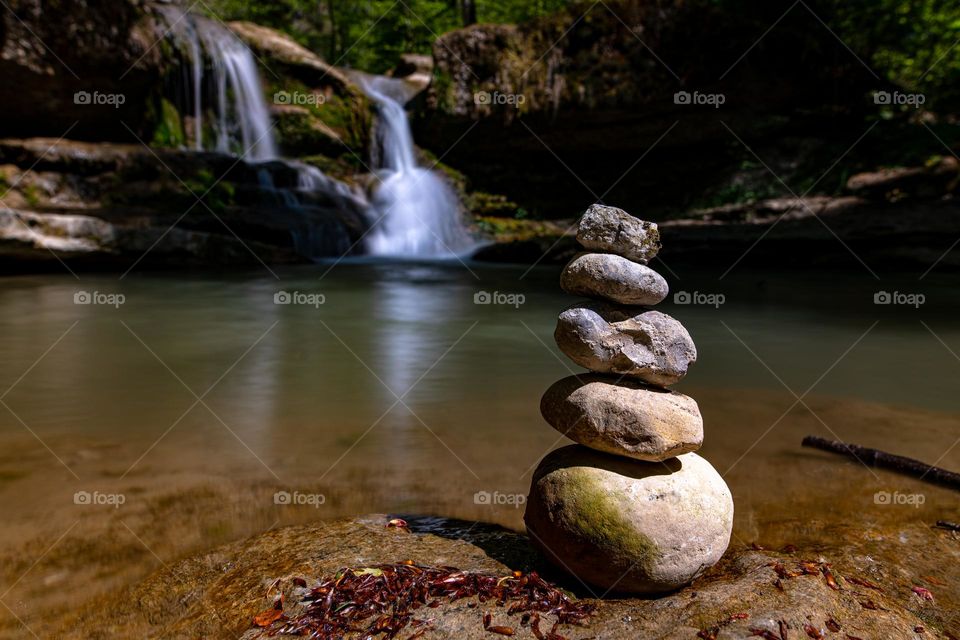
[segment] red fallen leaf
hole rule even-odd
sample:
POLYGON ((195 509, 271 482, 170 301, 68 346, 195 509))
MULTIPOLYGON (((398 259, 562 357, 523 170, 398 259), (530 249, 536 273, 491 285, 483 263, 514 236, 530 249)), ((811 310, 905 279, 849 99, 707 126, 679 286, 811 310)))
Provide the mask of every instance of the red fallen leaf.
POLYGON ((781 640, 788 640, 788 631, 789 625, 783 620, 779 620, 778 624, 781 640))
POLYGON ((773 584, 779 591, 783 592, 785 591, 784 587, 780 578, 777 578, 773 583, 773 584))
POLYGON ((841 590, 841 589, 835 578, 828 565, 824 565, 822 568, 822 571, 825 578, 826 582, 830 588, 837 591, 841 590))
POLYGON ((386 528, 408 529, 408 523, 404 520, 399 518, 395 518, 388 521, 386 528))
POLYGON ((867 600, 865 601, 861 601, 860 603, 863 608, 870 610, 886 610, 872 600, 867 600))
POLYGON ((295 586, 302 587, 306 587, 307 583, 305 579, 301 577, 295 577, 291 580, 295 586))
POLYGON ((917 586, 913 586, 912 590, 917 596, 924 600, 930 601, 934 601, 934 597, 932 593, 927 589, 923 587, 917 586))
POLYGON ((881 592, 885 592, 882 588, 864 579, 859 578, 855 577, 845 577, 846 580, 851 583, 881 592))
POLYGON ((847 640, 863 640, 862 638, 848 634, 846 634, 846 636, 847 640))
POLYGON ((274 609, 276 608, 266 610, 256 615, 253 620, 253 625, 260 627, 268 627, 284 615, 282 609, 274 609))
POLYGON ((779 578, 784 579, 788 579, 797 577, 804 574, 798 571, 793 571, 787 570, 783 564, 779 562, 774 562, 769 564, 777 574, 779 578))
POLYGON ((819 564, 813 561, 801 561, 798 565, 803 574, 808 575, 818 575, 821 573, 819 564))
POLYGON ((736 613, 730 615, 728 619, 729 623, 735 620, 741 620, 749 618, 749 613, 736 613))
POLYGON ((792 554, 796 552, 798 548, 794 545, 792 544, 788 544, 783 547, 782 551, 783 553, 792 554))
POLYGON ((827 627, 830 631, 835 633, 841 631, 841 625, 837 621, 830 617, 825 623, 827 627))
POLYGON ((765 640, 781 640, 781 638, 769 630, 754 628, 749 629, 751 636, 755 636, 763 638, 765 640))
POLYGON ((761 551, 765 550, 764 547, 755 542, 753 542, 749 545, 752 550, 761 551))
POLYGON ((492 633, 507 636, 512 636, 516 633, 513 628, 508 626, 492 626, 486 629, 486 630, 492 633))
POLYGON ((804 624, 804 630, 810 638, 817 640, 823 640, 823 636, 818 629, 809 624, 804 624))
POLYGON ((512 627, 504 626, 491 625, 492 615, 488 612, 483 613, 483 626, 486 631, 500 635, 513 636, 515 632, 512 627))
POLYGON ((713 628, 705 629, 701 630, 697 635, 697 637, 703 640, 716 640, 720 629, 719 627, 711 627, 713 628))
POLYGON ((925 628, 922 626, 920 626, 919 625, 914 628, 914 632, 918 634, 922 634, 925 632, 925 628))

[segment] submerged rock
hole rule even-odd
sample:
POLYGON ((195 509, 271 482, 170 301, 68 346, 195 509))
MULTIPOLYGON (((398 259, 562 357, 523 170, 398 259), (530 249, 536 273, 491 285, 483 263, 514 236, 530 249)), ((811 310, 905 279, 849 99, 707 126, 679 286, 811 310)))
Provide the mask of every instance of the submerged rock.
POLYGON ((640 462, 598 452, 574 444, 550 453, 536 469, 524 518, 533 543, 557 566, 565 568, 583 581, 605 591, 641 593, 664 592, 683 587, 719 560, 729 544, 733 521, 733 500, 724 480, 709 463, 692 452, 661 463, 640 462))
POLYGON ((580 219, 577 239, 580 244, 591 250, 611 252, 640 263, 645 264, 656 256, 661 246, 658 228, 655 223, 641 220, 618 208, 595 204, 588 208, 580 219))
POLYGON ((666 280, 659 274, 650 268, 614 254, 587 253, 577 255, 564 269, 561 275, 561 286, 566 293, 605 299, 626 305, 651 306, 660 303, 668 294, 668 286, 666 280))
POLYGON ((665 386, 676 383, 686 375, 689 365, 697 360, 696 348, 689 334, 681 324, 670 316, 657 311, 628 310, 607 303, 595 302, 570 307, 560 314, 555 332, 555 339, 561 350, 577 364, 597 373, 612 373, 630 375, 653 384, 665 386))
POLYGON ((703 421, 696 401, 683 394, 645 385, 637 382, 598 375, 565 377, 550 387, 541 399, 541 412, 546 421, 557 430, 576 442, 596 450, 647 461, 661 461, 674 456, 698 450, 703 443, 703 421))

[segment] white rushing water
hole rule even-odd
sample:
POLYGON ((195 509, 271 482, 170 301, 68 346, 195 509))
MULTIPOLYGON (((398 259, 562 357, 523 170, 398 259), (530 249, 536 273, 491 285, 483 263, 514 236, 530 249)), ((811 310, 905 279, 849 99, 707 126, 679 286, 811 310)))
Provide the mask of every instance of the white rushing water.
POLYGON ((281 159, 271 126, 270 112, 253 53, 238 37, 220 23, 173 6, 159 7, 167 26, 167 34, 183 59, 180 85, 174 88, 181 111, 189 115, 193 149, 237 155, 252 163, 265 163, 257 171, 260 189, 273 195, 279 206, 296 209, 304 205, 302 194, 322 194, 334 203, 365 210, 372 226, 366 237, 366 252, 373 255, 403 257, 450 257, 465 254, 476 246, 463 224, 461 202, 451 187, 434 171, 417 165, 411 131, 403 105, 405 100, 402 81, 384 77, 365 76, 360 80, 364 90, 378 105, 376 169, 379 181, 370 202, 359 192, 309 165, 281 159), (275 186, 273 170, 267 161, 279 161, 298 172, 296 192, 275 186))
POLYGON ((182 8, 166 6, 159 9, 167 24, 167 32, 180 52, 188 59, 184 74, 188 84, 182 89, 191 107, 193 147, 197 150, 213 150, 240 156, 254 163, 278 158, 277 145, 271 129, 270 116, 253 54, 243 42, 219 22, 188 13, 182 8), (212 143, 203 139, 204 119, 209 116, 214 139, 212 143))
POLYGON ((399 81, 383 77, 368 77, 361 80, 362 89, 379 105, 377 134, 380 152, 376 168, 381 182, 374 193, 370 211, 374 226, 367 239, 368 252, 374 255, 406 257, 445 257, 465 254, 475 246, 463 223, 460 201, 452 188, 434 171, 417 165, 412 135, 402 99, 395 90, 399 81))

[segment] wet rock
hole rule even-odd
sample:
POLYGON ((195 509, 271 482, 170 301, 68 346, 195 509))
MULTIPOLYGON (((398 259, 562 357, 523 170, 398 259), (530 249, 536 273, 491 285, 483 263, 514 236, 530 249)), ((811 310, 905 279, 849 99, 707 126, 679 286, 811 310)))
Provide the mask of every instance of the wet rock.
POLYGON ((644 593, 671 591, 687 584, 720 559, 729 544, 733 521, 733 500, 724 480, 708 462, 691 452, 662 463, 639 462, 598 452, 574 444, 550 453, 535 471, 524 519, 532 541, 550 560, 587 583, 604 591, 644 593))
POLYGON ((661 461, 671 457, 699 449, 703 441, 703 421, 696 401, 683 394, 645 385, 629 380, 597 375, 570 376, 557 382, 548 389, 541 401, 541 412, 546 421, 557 430, 576 442, 596 450, 647 461, 661 461))
POLYGON ((668 285, 664 278, 650 268, 614 254, 585 253, 577 255, 564 269, 561 275, 561 287, 569 294, 600 298, 627 305, 656 305, 668 295, 668 285))
POLYGON ((577 364, 597 373, 610 373, 630 375, 650 383, 663 386, 674 384, 684 377, 690 364, 697 360, 696 348, 688 332, 678 321, 663 313, 651 310, 643 311, 625 309, 607 303, 595 302, 570 307, 560 314, 555 332, 555 339, 561 350, 577 364))
MULTIPOLYGON (((583 627, 561 626, 557 632, 570 639, 697 638, 700 631, 724 623, 719 638, 748 638, 752 627, 778 632, 782 619, 792 638, 802 637, 805 623, 824 629, 828 618, 840 622, 842 635, 890 640, 916 640, 915 626, 924 626, 934 638, 936 628, 960 634, 960 618, 947 590, 937 589, 935 602, 921 603, 911 589, 910 576, 935 574, 951 585, 958 575, 954 534, 919 523, 891 529, 864 529, 863 523, 837 528, 806 520, 796 523, 796 530, 817 532, 817 545, 784 552, 751 549, 739 543, 690 587, 658 598, 621 598, 598 601, 599 608, 583 627), (823 576, 806 575, 782 580, 782 591, 774 586, 777 562, 793 570, 803 558, 821 558, 828 563, 843 589, 831 590, 823 576), (860 588, 845 579, 857 575, 885 588, 883 592, 860 588), (864 609, 865 598, 875 602, 877 609, 864 609), (731 613, 748 615, 730 620, 731 613)), ((305 590, 296 586, 292 578, 302 578, 309 587, 342 568, 410 560, 429 565, 447 564, 464 570, 503 573, 537 570, 552 580, 558 579, 531 547, 526 536, 491 525, 438 518, 407 518, 412 534, 384 527, 389 517, 377 515, 297 526, 282 527, 178 561, 171 561, 143 581, 91 601, 79 610, 62 613, 52 611, 24 620, 38 636, 70 639, 134 637, 193 638, 269 638, 268 632, 251 628, 254 615, 273 606, 278 587, 285 596, 284 613, 295 613, 305 590)), ((482 629, 482 613, 467 599, 428 610, 433 623, 423 638, 477 640, 495 637, 482 629)), ((518 618, 486 602, 495 623, 515 627, 517 638, 534 638, 529 628, 520 627, 518 618)), ((603 594, 572 579, 562 585, 591 600, 603 594)), ((23 637, 23 628, 10 623, 10 637, 23 637)), ((550 617, 540 625, 549 630, 550 617)))
POLYGON ((577 235, 578 242, 588 249, 611 252, 640 263, 645 264, 656 256, 660 248, 660 238, 657 225, 637 218, 618 208, 595 204, 588 208, 579 221, 579 229, 577 235))

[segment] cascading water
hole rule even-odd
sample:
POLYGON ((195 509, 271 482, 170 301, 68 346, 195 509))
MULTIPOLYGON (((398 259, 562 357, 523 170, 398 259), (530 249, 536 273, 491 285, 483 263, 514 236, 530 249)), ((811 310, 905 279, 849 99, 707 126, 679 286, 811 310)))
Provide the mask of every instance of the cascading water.
POLYGON ((163 6, 158 8, 167 25, 167 32, 180 52, 188 59, 189 64, 184 66, 188 86, 182 88, 184 98, 188 98, 193 120, 192 125, 193 147, 198 150, 214 150, 239 156, 254 162, 278 158, 277 146, 271 128, 269 110, 265 100, 254 57, 248 47, 231 32, 216 21, 189 13, 184 9, 173 6, 163 6), (206 114, 211 114, 212 144, 204 138, 204 119, 206 114))
POLYGON ((412 136, 403 103, 396 90, 400 81, 383 77, 365 77, 360 79, 361 87, 379 105, 378 139, 380 147, 380 157, 377 168, 381 183, 374 193, 371 209, 374 227, 368 236, 368 252, 375 255, 407 257, 441 257, 465 254, 475 246, 461 219, 461 205, 457 196, 450 186, 432 170, 417 166, 412 136))
MULTIPOLYGON (((172 88, 182 113, 189 115, 193 149, 235 155, 256 164, 260 191, 280 207, 305 212, 316 206, 366 212, 372 226, 367 236, 367 250, 370 254, 406 257, 443 257, 463 254, 476 246, 461 221, 461 205, 455 193, 439 175, 416 164, 412 135, 403 106, 402 81, 381 77, 366 77, 360 80, 365 91, 379 105, 378 136, 381 150, 377 166, 380 183, 370 203, 360 192, 306 164, 281 159, 271 126, 270 115, 252 51, 235 35, 220 23, 171 5, 157 7, 167 26, 167 35, 182 58, 182 82, 172 88), (296 171, 296 185, 283 180, 279 189, 274 175, 278 165, 296 171)), ((293 231, 295 245, 302 254, 311 256, 327 254, 325 247, 352 250, 341 225, 319 222, 311 226, 305 222, 303 228, 293 231)))

